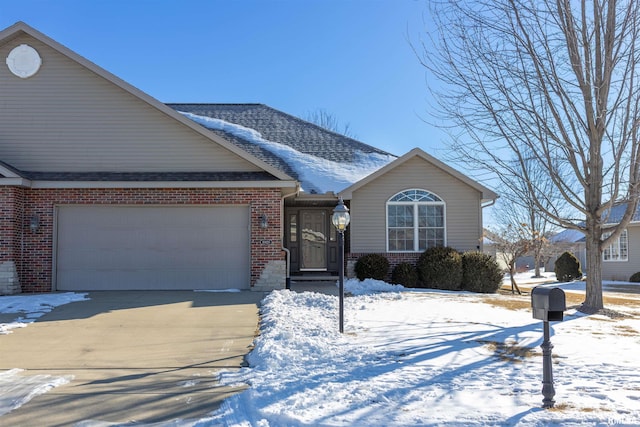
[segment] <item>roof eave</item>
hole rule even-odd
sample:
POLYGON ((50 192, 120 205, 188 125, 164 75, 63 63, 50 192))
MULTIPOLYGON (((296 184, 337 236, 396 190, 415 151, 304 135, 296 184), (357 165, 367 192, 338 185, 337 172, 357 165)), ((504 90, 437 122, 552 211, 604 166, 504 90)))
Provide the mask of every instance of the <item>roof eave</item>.
POLYGON ((279 188, 288 194, 297 191, 298 187, 297 181, 293 180, 284 181, 280 180, 276 180, 268 181, 264 180, 258 181, 60 181, 30 180, 22 178, 0 178, 0 187, 16 186, 35 189, 78 188, 106 189, 113 188, 197 188, 279 188))
POLYGON ((481 199, 482 203, 493 201, 499 197, 496 193, 474 180, 461 173, 439 160, 419 148, 414 148, 404 155, 393 161, 364 178, 343 190, 337 193, 346 200, 351 199, 354 191, 392 170, 398 167, 414 157, 419 157, 451 175, 477 190, 481 193, 481 199))

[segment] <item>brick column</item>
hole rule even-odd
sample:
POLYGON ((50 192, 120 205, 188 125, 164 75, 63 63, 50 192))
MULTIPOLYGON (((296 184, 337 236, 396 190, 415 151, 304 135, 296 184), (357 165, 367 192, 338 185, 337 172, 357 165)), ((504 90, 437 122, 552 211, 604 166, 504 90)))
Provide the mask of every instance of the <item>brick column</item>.
POLYGON ((18 273, 22 265, 21 254, 23 226, 24 222, 24 190, 17 187, 0 187, 0 295, 20 293, 21 289, 18 273))

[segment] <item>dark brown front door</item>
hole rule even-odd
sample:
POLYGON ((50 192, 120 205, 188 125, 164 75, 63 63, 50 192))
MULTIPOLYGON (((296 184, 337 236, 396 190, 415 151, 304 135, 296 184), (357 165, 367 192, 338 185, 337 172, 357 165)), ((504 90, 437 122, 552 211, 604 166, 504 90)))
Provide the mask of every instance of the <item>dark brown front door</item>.
POLYGON ((321 208, 289 207, 286 211, 285 244, 290 253, 290 270, 292 274, 302 273, 325 272, 325 274, 337 274, 338 268, 338 248, 337 233, 330 221, 333 207, 329 208, 319 207, 321 208))
POLYGON ((300 271, 327 271, 327 223, 326 212, 323 210, 303 210, 300 212, 301 220, 301 248, 300 271))

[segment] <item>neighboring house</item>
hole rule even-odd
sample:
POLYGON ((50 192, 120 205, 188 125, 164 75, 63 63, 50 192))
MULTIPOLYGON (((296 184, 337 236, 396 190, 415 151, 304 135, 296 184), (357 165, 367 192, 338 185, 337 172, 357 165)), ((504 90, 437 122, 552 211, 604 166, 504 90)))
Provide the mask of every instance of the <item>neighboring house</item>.
MULTIPOLYGON (((627 281, 633 273, 640 271, 640 206, 629 224, 615 240, 602 251, 602 280, 614 280, 627 281)), ((572 252, 580 261, 583 272, 586 274, 586 246, 584 234, 576 230, 564 230, 553 237, 552 242, 558 249, 558 254, 562 249, 572 252)), ((604 215, 605 226, 617 224, 622 218, 627 206, 623 203, 615 206, 604 215)), ((603 238, 609 237, 605 231, 603 238)), ((553 266, 553 260, 549 263, 553 266)))
POLYGON ((492 203, 496 194, 417 148, 399 157, 324 129, 261 104, 163 104, 25 24, 18 23, 0 32, 0 53, 8 65, 0 67, 2 98, 0 113, 0 293, 93 290, 164 289, 218 289, 235 288, 260 290, 284 288, 286 273, 332 275, 338 272, 338 242, 330 217, 340 195, 351 209, 352 222, 347 232, 347 258, 352 264, 360 254, 375 252, 387 255, 393 263, 415 260, 426 247, 446 244, 462 251, 481 249, 483 204, 492 203))
MULTIPOLYGON (((618 238, 613 241, 610 245, 603 250, 602 267, 602 278, 605 280, 616 280, 627 281, 633 273, 640 271, 640 205, 627 227, 618 238)), ((620 204, 613 207, 607 216, 606 223, 611 225, 619 223, 622 218, 627 207, 627 204, 620 204)), ((602 237, 607 237, 606 232, 602 237)))
MULTIPOLYGON (((501 269, 508 271, 509 269, 508 261, 510 258, 509 254, 503 251, 504 247, 496 243, 501 238, 490 230, 484 229, 483 246, 483 252, 493 257, 496 261, 501 269)), ((527 255, 528 256, 517 257, 515 264, 515 268, 517 272, 527 271, 535 268, 535 261, 533 256, 527 255)))
POLYGON ((485 229, 485 234, 483 238, 483 252, 488 255, 492 256, 498 264, 499 268, 503 270, 508 270, 508 266, 505 260, 504 253, 496 247, 495 241, 486 235, 487 231, 485 229))
POLYGON ((555 262, 560 255, 565 252, 570 252, 579 260, 581 269, 585 275, 586 273, 586 246, 584 233, 577 230, 567 229, 555 234, 549 239, 554 255, 549 258, 546 264, 546 271, 555 271, 555 262))

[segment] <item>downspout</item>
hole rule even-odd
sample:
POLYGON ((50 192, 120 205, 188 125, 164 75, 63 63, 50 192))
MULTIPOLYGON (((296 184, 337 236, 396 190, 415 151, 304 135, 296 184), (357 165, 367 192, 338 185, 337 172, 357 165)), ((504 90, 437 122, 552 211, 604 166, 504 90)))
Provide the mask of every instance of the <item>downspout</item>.
MULTIPOLYGON (((479 240, 480 245, 477 245, 477 250, 482 252, 483 248, 483 240, 484 230, 483 225, 481 220, 480 228, 483 230, 481 236, 479 240)), ((482 213, 482 209, 487 208, 493 206, 496 202, 497 199, 493 199, 488 202, 489 203, 483 204, 481 202, 481 211, 482 213)))
POLYGON ((290 290, 291 288, 290 267, 290 252, 283 244, 282 249, 286 254, 286 274, 285 285, 285 289, 290 290))
POLYGON ((483 205, 482 203, 481 205, 481 209, 482 209, 493 206, 496 203, 496 199, 492 200, 490 200, 489 203, 483 205))
MULTIPOLYGON (((291 256, 290 252, 284 245, 284 240, 280 248, 285 252, 286 256, 286 270, 285 289, 290 290, 291 289, 290 266, 290 260, 291 256)), ((285 209, 285 199, 289 197, 296 196, 299 194, 300 187, 299 184, 296 187, 296 191, 288 195, 284 195, 281 199, 281 210, 283 219, 282 223, 281 236, 285 237, 286 216, 284 215, 285 209)))

